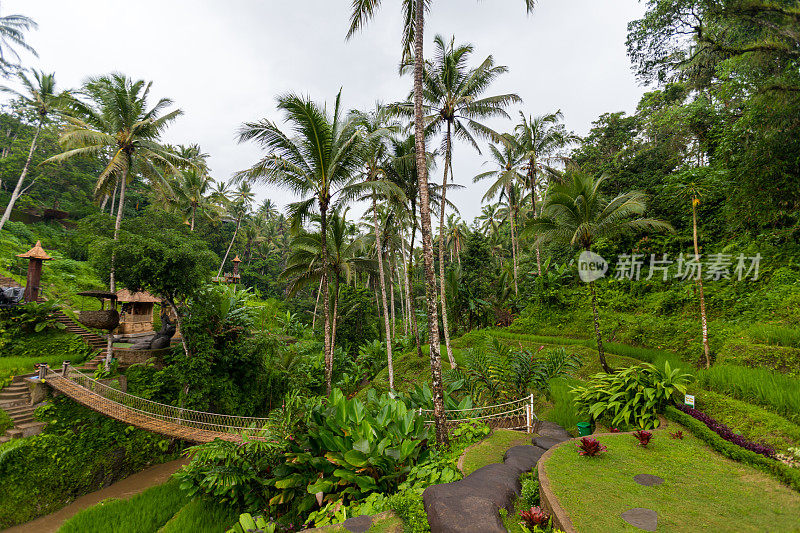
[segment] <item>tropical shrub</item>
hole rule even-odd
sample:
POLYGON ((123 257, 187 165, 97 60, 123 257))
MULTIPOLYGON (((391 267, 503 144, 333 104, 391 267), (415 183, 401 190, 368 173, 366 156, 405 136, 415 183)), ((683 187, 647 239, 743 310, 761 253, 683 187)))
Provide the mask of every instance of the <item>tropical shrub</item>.
POLYGON ((240 515, 237 523, 225 533, 245 533, 249 532, 272 533, 276 532, 276 525, 267 521, 263 516, 255 516, 255 517, 248 513, 245 513, 240 515))
POLYGON ((684 437, 683 431, 681 430, 680 430, 676 432, 670 432, 670 437, 673 439, 682 440, 684 437))
POLYGON ((311 413, 308 431, 291 444, 284 457, 284 462, 273 469, 274 477, 264 482, 276 493, 269 501, 270 509, 278 513, 284 512, 290 520, 312 509, 316 502, 320 505, 342 501, 345 505, 363 498, 371 492, 393 492, 406 477, 424 449, 429 433, 422 418, 418 417, 401 401, 384 395, 377 399, 373 394, 366 405, 358 399, 347 400, 339 389, 335 389, 326 405, 315 407, 311 413))
POLYGON ((520 517, 525 523, 527 527, 532 528, 545 525, 549 522, 549 514, 537 506, 533 506, 528 511, 524 510, 519 513, 520 517))
POLYGON ((652 432, 647 431, 643 430, 638 430, 632 434, 637 439, 639 446, 646 447, 649 443, 653 436, 652 432))
POLYGON ((675 393, 685 394, 690 375, 681 373, 679 369, 672 369, 669 362, 665 362, 663 371, 648 363, 623 369, 613 374, 600 373, 594 375, 586 386, 579 386, 572 389, 578 409, 595 419, 605 418, 609 419, 612 427, 631 426, 647 429, 652 429, 658 426, 657 414, 662 411, 675 393))
POLYGON ((466 351, 464 365, 445 372, 445 379, 450 383, 463 382, 462 388, 480 403, 486 404, 518 399, 534 390, 546 393, 549 389, 550 380, 557 377, 569 375, 580 367, 582 361, 576 354, 568 354, 564 347, 543 351, 541 347, 536 353, 525 350, 517 350, 493 337, 488 341, 466 351))
POLYGON ((39 333, 47 329, 65 329, 65 326, 57 321, 56 314, 60 308, 57 301, 48 300, 41 302, 29 302, 0 310, 0 318, 4 333, 11 337, 17 337, 34 333, 39 333))
MULTIPOLYGON (((412 389, 405 393, 401 392, 394 393, 395 397, 405 402, 410 409, 416 410, 420 409, 429 410, 433 410, 433 394, 428 383, 424 382, 421 386, 417 383, 412 389)), ((457 381, 448 384, 444 391, 444 408, 449 411, 458 410, 465 410, 473 408, 473 402, 470 396, 463 397, 460 401, 456 399, 456 392, 462 388, 463 382, 457 381)))
POLYGON ((530 474, 523 474, 521 481, 521 488, 520 497, 526 507, 534 507, 540 505, 540 486, 538 478, 538 472, 535 468, 530 474))
POLYGON ((594 457, 608 450, 607 447, 603 445, 598 441, 591 437, 583 437, 576 446, 579 451, 579 455, 583 456, 594 457))

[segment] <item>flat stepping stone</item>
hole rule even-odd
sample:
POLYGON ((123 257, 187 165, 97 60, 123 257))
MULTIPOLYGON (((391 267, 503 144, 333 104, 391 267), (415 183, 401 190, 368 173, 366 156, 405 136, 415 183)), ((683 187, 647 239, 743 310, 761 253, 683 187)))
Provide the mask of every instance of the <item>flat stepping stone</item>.
POLYGON ((661 477, 649 474, 639 474, 633 477, 635 482, 641 485, 646 486, 656 486, 661 484, 665 481, 661 477))
POLYGON ((534 446, 526 445, 511 447, 504 455, 503 463, 518 470, 520 474, 531 471, 536 465, 538 461, 544 453, 544 449, 534 446))
POLYGON ((344 521, 342 525, 346 530, 352 533, 366 533, 372 525, 373 521, 371 516, 365 515, 359 515, 361 516, 352 517, 344 521))
POLYGON ((635 527, 647 531, 655 532, 657 527, 657 513, 652 510, 644 508, 634 508, 622 513, 621 516, 626 522, 635 527))
POLYGON ((539 421, 537 424, 535 433, 543 437, 550 437, 565 440, 571 439, 572 437, 564 428, 559 425, 549 421, 539 421))
POLYGON ((533 445, 543 449, 547 450, 556 445, 568 439, 561 438, 549 437, 543 436, 532 438, 533 445))

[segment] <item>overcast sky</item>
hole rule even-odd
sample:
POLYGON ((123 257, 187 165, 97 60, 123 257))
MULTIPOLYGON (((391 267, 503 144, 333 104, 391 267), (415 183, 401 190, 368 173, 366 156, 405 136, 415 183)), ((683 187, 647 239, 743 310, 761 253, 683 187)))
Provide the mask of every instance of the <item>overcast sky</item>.
MULTIPOLYGON (((384 0, 382 10, 366 30, 345 42, 351 0, 172 0, 124 2, 104 0, 2 0, 2 14, 25 14, 40 23, 28 40, 39 53, 39 60, 26 56, 27 64, 48 71, 55 71, 61 88, 76 87, 88 76, 120 71, 131 77, 152 80, 155 97, 168 96, 186 113, 167 131, 166 140, 173 143, 199 143, 209 154, 213 177, 226 181, 233 172, 251 166, 261 154, 256 146, 236 143, 236 130, 242 122, 262 118, 281 119, 275 109, 275 95, 290 91, 306 94, 319 101, 331 101, 341 86, 346 108, 369 108, 377 100, 388 102, 404 99, 410 89, 410 78, 397 76, 401 26, 399 0, 384 0)), ((426 27, 426 54, 432 49, 432 37, 438 33, 475 44, 474 65, 491 53, 497 62, 511 69, 495 83, 487 94, 517 92, 525 103, 509 111, 516 121, 518 108, 532 116, 562 109, 568 129, 584 135, 601 112, 633 111, 644 89, 636 84, 625 52, 626 23, 641 16, 645 8, 635 0, 541 0, 534 14, 526 16, 522 0, 436 0, 426 27)), ((472 177, 481 171, 485 157, 464 144, 454 146, 454 173, 456 182, 468 187, 451 195, 466 221, 480 213, 481 198, 489 184, 472 185, 472 177)), ((285 192, 257 185, 259 199, 269 196, 282 206, 294 199, 285 192)), ((509 120, 491 124, 502 131, 514 127, 509 120)), ((441 180, 441 170, 432 177, 441 180)))

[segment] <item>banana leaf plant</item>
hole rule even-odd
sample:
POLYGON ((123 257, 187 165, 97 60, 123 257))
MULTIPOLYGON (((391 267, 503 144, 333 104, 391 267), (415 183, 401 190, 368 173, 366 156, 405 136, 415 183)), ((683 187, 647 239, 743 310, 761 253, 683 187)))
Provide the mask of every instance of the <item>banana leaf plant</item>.
POLYGON ((293 444, 285 455, 285 462, 272 470, 275 477, 265 482, 274 488, 274 495, 269 502, 271 511, 292 516, 302 516, 314 507, 341 500, 346 504, 362 499, 372 492, 393 493, 425 451, 430 432, 421 418, 402 401, 385 395, 378 398, 373 395, 366 404, 358 399, 347 399, 340 390, 335 389, 326 405, 315 407, 311 414, 308 433, 293 444))

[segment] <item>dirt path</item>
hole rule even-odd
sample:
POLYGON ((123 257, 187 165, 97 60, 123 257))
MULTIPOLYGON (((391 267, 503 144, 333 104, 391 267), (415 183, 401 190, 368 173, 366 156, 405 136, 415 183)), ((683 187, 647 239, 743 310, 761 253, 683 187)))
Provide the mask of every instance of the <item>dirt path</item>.
POLYGON ((184 458, 154 466, 130 476, 105 488, 83 496, 67 506, 53 513, 38 518, 26 523, 4 530, 3 533, 55 533, 65 521, 80 511, 94 505, 107 498, 128 498, 156 485, 166 482, 172 474, 182 466, 188 463, 188 459, 184 458))

